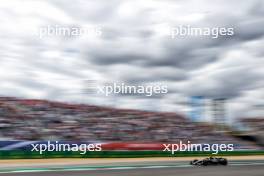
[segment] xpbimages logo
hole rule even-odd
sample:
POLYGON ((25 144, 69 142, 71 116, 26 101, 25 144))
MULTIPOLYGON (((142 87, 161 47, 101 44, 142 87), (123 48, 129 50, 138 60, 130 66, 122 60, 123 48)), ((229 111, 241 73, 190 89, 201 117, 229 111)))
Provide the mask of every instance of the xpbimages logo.
POLYGON ((53 25, 48 25, 40 28, 39 27, 38 35, 40 39, 42 39, 50 37, 56 37, 54 36, 61 37, 66 37, 83 36, 100 36, 102 35, 102 31, 100 26, 84 26, 80 27, 74 26, 53 25))
POLYGON ((210 36, 211 38, 216 39, 222 36, 233 36, 235 33, 235 31, 233 27, 196 27, 188 25, 179 25, 181 26, 177 26, 170 29, 170 35, 172 39, 179 37, 194 36, 210 36))
POLYGON ((85 92, 88 93, 103 94, 101 95, 109 96, 114 94, 129 95, 138 95, 149 96, 168 93, 168 89, 167 85, 159 83, 152 84, 136 85, 115 82, 111 83, 106 83, 108 84, 101 85, 94 80, 88 80, 86 83, 85 92))
POLYGON ((86 154, 87 151, 101 151, 102 149, 101 144, 80 144, 70 143, 72 144, 66 143, 60 143, 57 141, 53 142, 49 141, 47 143, 43 143, 39 144, 40 143, 35 144, 31 144, 32 149, 30 150, 33 151, 39 152, 39 154, 43 154, 45 152, 53 152, 51 151, 62 152, 67 151, 80 152, 80 154, 86 154))
POLYGON ((219 152, 226 151, 234 151, 234 145, 232 144, 205 144, 207 143, 201 144, 192 144, 189 140, 187 143, 183 143, 181 140, 178 144, 163 144, 164 149, 162 150, 164 151, 168 151, 172 153, 170 154, 175 154, 175 152, 180 151, 186 151, 191 152, 195 151, 206 152, 212 152, 212 154, 218 154, 219 152))

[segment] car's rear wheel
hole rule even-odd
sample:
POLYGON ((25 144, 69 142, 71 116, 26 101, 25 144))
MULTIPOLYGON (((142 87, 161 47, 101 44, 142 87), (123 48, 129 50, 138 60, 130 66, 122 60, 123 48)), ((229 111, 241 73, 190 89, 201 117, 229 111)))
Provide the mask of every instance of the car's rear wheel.
POLYGON ((195 159, 189 163, 192 165, 194 164, 199 160, 195 159))

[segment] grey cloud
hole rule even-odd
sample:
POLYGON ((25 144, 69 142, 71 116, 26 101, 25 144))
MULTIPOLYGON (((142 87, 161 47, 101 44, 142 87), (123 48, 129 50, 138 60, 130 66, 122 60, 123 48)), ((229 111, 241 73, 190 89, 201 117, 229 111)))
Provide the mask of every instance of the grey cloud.
POLYGON ((205 79, 201 81, 195 81, 191 82, 190 80, 190 86, 189 84, 186 88, 188 94, 192 96, 199 95, 211 98, 228 98, 228 99, 237 97, 242 95, 240 94, 244 91, 250 90, 258 88, 258 84, 257 83, 263 79, 263 75, 256 73, 252 70, 249 70, 246 66, 245 68, 229 69, 223 69, 223 70, 211 75, 208 75, 207 79, 205 79), (243 79, 241 79, 242 74, 243 75, 243 79))
MULTIPOLYGON (((238 99, 243 99, 247 91, 259 92, 263 78, 263 62, 259 61, 264 58, 263 49, 264 34, 263 1, 239 1, 235 0, 217 1, 203 1, 198 6, 197 1, 156 1, 152 3, 145 1, 122 1, 118 0, 102 1, 77 1, 52 0, 42 2, 46 9, 42 10, 29 5, 24 10, 18 11, 6 2, 0 5, 2 15, 10 20, 2 19, 0 31, 1 35, 0 68, 0 80, 8 84, 0 88, 0 94, 30 97, 30 91, 41 98, 71 101, 79 101, 83 95, 79 95, 80 80, 97 76, 102 82, 106 80, 124 82, 132 84, 145 84, 153 82, 166 82, 169 87, 169 94, 162 96, 153 96, 152 102, 158 104, 168 110, 175 110, 175 98, 180 97, 188 97, 194 95, 203 95, 209 98, 226 97, 241 105, 238 99), (95 38, 86 38, 82 36, 69 38, 65 37, 55 37, 41 40, 30 32, 45 24, 70 26, 97 25, 102 27, 102 36, 95 38), (231 37, 224 36, 214 39, 207 37, 191 37, 172 39, 163 33, 161 26, 174 27, 181 24, 188 24, 203 27, 235 27, 235 35, 231 37), (59 84, 55 79, 66 79, 65 84, 59 84), (46 57, 43 52, 55 52, 46 57), (233 69, 234 63, 242 67, 233 69), (70 95, 71 89, 77 94, 70 95), (57 14, 49 14, 49 9, 57 14), (67 86, 66 83, 71 83, 72 88, 67 86), (6 87, 14 85, 13 90, 6 87), (227 58, 235 62, 226 62, 227 58), (19 72, 17 76, 12 73, 19 72), (21 88, 21 93, 16 91, 21 88), (23 78, 26 74, 29 78, 23 78), (40 74, 44 77, 36 76, 40 74)), ((131 103, 145 97, 125 95, 116 97, 116 99, 122 98, 122 105, 115 105, 120 106, 142 108, 140 104, 131 103)), ((94 97, 93 101, 88 103, 100 104, 112 104, 112 99, 105 97, 94 97)), ((259 99, 254 93, 253 98, 259 99)))

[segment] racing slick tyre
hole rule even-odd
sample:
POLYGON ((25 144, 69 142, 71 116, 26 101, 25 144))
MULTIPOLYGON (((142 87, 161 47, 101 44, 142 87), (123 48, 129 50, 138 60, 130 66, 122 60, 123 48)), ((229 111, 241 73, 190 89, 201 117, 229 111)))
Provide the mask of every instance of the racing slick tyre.
POLYGON ((226 165, 228 164, 227 159, 222 158, 221 160, 220 158, 219 164, 227 166, 226 165))
POLYGON ((190 161, 190 165, 192 165, 199 160, 195 159, 192 161, 190 161))

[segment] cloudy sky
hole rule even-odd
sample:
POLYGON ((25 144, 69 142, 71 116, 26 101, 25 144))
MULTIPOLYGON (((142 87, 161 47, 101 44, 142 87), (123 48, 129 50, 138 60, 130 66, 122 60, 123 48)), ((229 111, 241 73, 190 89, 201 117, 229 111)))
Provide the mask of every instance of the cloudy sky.
POLYGON ((0 30, 0 95, 5 96, 46 99, 71 102, 85 103, 125 108, 180 112, 185 113, 190 108, 186 103, 191 96, 203 96, 207 99, 224 98, 228 99, 227 107, 228 117, 233 118, 244 116, 263 116, 264 99, 264 1, 260 0, 243 1, 237 0, 205 0, 110 0, 79 0, 74 1, 66 0, 2 0, 0 6, 1 23, 0 30), (123 95, 107 96, 86 94, 83 90, 87 87, 87 80, 94 80, 102 84, 109 82, 146 85, 156 83, 166 85, 170 91, 166 94, 154 97, 123 95), (234 36, 221 36, 215 39, 207 36, 191 36, 171 38, 167 30, 182 25, 188 25, 198 27, 230 27, 234 29, 234 36), (71 28, 88 29, 92 32, 76 36, 48 35, 40 37, 40 31, 48 27, 61 26, 71 28), (100 30, 100 36, 95 32, 91 30, 100 30))

